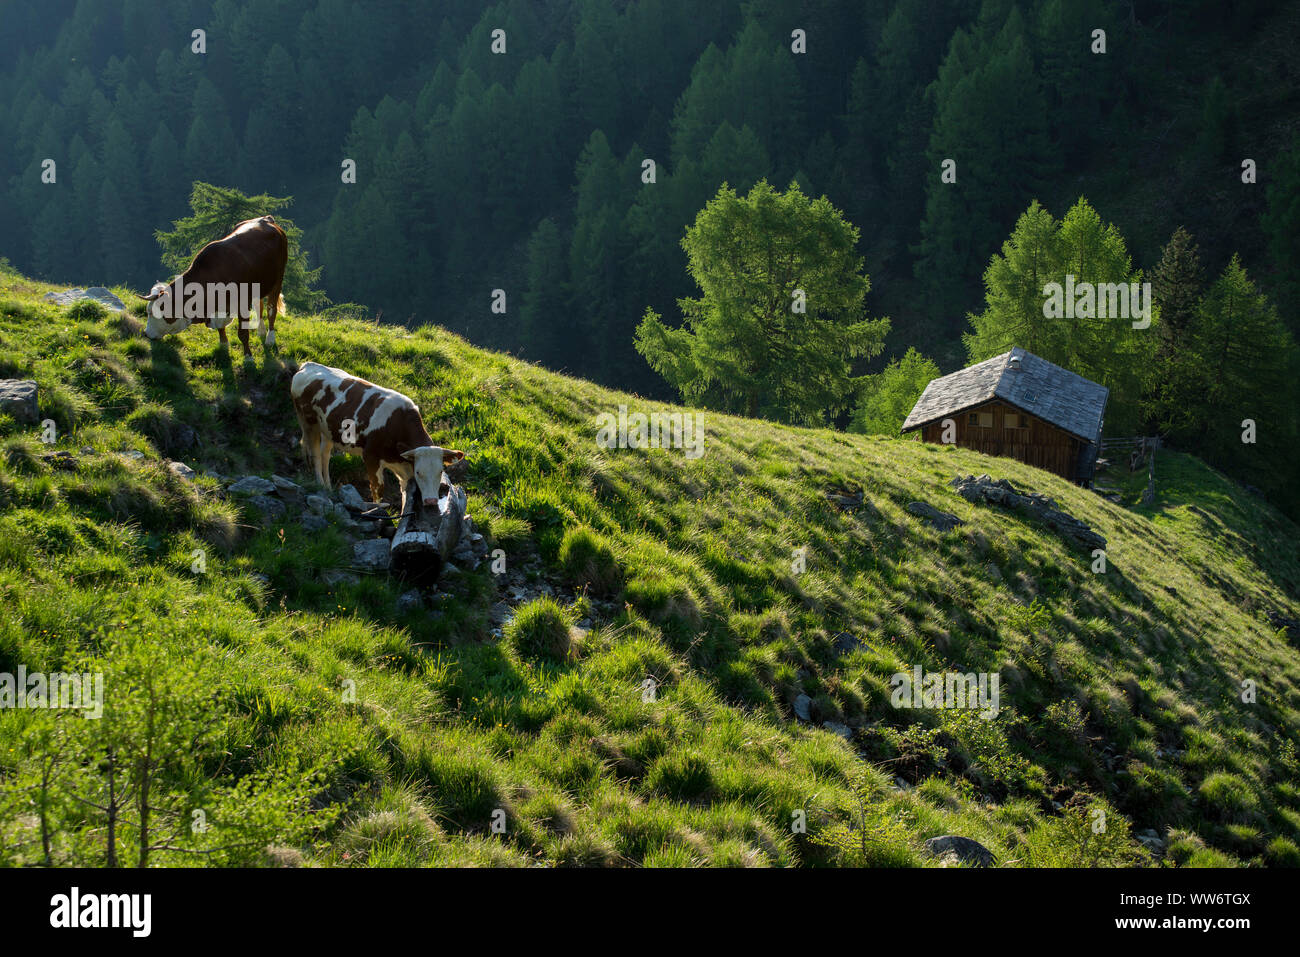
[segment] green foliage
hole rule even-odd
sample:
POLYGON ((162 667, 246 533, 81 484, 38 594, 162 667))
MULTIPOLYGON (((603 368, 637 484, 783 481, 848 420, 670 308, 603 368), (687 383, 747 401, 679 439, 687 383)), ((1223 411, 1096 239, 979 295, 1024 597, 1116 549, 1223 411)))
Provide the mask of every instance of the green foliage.
POLYGON ((903 357, 892 361, 881 373, 867 377, 861 388, 859 403, 850 422, 849 430, 858 433, 897 436, 908 415, 928 383, 940 375, 937 365, 917 352, 914 348, 910 348, 903 357))
POLYGON ((1058 224, 1036 201, 1030 204, 999 254, 994 255, 985 274, 985 311, 967 316, 973 329, 963 337, 971 362, 981 361, 1018 346, 1112 389, 1106 412, 1107 428, 1122 434, 1139 422, 1142 375, 1154 351, 1154 334, 1148 329, 1135 329, 1131 310, 1139 306, 1130 296, 1134 283, 1141 284, 1142 272, 1133 270, 1123 238, 1113 224, 1107 225, 1082 196, 1058 224), (1076 292, 1074 301, 1068 301, 1071 275, 1076 292), (1057 284, 1056 297, 1050 296, 1047 286, 1057 284), (1118 297, 1108 294, 1120 286, 1118 297), (1119 309, 1123 298, 1128 308, 1119 309))
POLYGON ((725 185, 699 215, 682 240, 692 276, 702 291, 702 298, 679 300, 685 324, 676 330, 665 326, 655 312, 649 309, 637 331, 637 348, 655 370, 688 399, 732 411, 802 423, 820 422, 844 409, 854 386, 849 360, 874 356, 882 347, 889 321, 859 318, 869 283, 854 248, 859 234, 824 197, 810 201, 794 183, 782 194, 761 180, 743 199, 725 185))

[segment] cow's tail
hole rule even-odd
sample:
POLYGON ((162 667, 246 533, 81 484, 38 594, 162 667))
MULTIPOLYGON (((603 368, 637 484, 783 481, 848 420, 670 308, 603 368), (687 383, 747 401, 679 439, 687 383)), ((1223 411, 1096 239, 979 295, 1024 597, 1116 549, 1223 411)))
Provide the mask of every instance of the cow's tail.
POLYGON ((287 315, 287 310, 285 302, 282 295, 279 294, 277 306, 277 316, 283 316, 287 315))

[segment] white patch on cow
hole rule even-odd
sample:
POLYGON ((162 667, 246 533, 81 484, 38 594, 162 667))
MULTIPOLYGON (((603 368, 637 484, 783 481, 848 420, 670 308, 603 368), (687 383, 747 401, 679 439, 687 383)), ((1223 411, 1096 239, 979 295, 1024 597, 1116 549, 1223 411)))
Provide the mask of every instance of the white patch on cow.
POLYGON ((400 394, 384 389, 388 393, 371 415, 364 433, 368 435, 383 429, 388 422, 394 412, 400 409, 413 406, 410 400, 400 394))
POLYGON ((260 224, 260 220, 250 220, 238 226, 230 235, 236 235, 256 229, 260 224))

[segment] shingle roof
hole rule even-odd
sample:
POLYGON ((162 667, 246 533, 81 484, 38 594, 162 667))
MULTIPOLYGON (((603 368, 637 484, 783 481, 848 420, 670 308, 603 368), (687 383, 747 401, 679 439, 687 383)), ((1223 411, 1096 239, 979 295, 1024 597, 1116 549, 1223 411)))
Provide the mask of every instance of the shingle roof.
POLYGON ((941 418, 997 398, 1087 441, 1099 441, 1103 416, 1109 389, 1017 347, 1008 352, 931 381, 905 421, 901 431, 906 432, 941 418), (1010 359, 1019 357, 1020 369, 1012 369, 1010 359))

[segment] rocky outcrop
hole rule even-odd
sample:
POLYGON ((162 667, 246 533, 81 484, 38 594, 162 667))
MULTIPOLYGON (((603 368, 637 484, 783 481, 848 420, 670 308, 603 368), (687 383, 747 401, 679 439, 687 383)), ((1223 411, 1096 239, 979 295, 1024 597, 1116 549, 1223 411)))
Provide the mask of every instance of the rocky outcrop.
POLYGON ((977 504, 990 504, 1016 510, 1050 527, 1068 541, 1089 552, 1106 547, 1106 539, 1083 522, 1061 509, 1055 500, 1041 493, 1033 492, 1022 492, 1005 479, 993 480, 988 474, 977 476, 956 477, 951 484, 964 499, 977 504))
POLYGON ((26 425, 34 425, 40 423, 37 382, 28 380, 5 379, 0 381, 0 413, 6 414, 13 418, 16 423, 26 425))
POLYGON ((946 532, 965 523, 953 514, 944 512, 924 502, 915 501, 906 505, 906 510, 941 532, 946 532))
POLYGON ((92 300, 98 303, 108 310, 120 312, 125 310, 125 304, 105 287, 96 286, 85 289, 75 288, 59 292, 47 293, 43 298, 47 301, 62 306, 69 306, 81 300, 92 300))
POLYGON ((996 865, 996 858, 988 849, 973 839, 955 835, 945 835, 927 840, 924 845, 926 850, 939 859, 942 864, 947 865, 957 864, 975 867, 990 867, 996 865))

